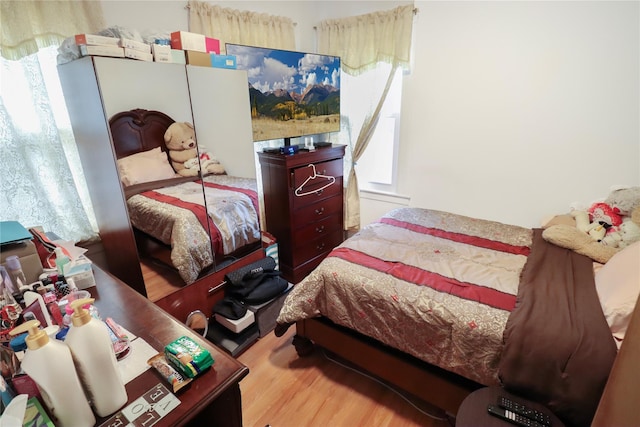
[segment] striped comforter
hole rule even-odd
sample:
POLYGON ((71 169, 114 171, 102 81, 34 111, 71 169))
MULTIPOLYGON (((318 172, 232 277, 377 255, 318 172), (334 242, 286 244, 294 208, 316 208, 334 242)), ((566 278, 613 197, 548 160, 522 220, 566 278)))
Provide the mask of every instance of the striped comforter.
POLYGON ((186 284, 194 283, 201 271, 213 263, 212 247, 216 257, 226 255, 243 246, 260 240, 259 211, 256 180, 222 175, 210 175, 204 177, 203 181, 194 181, 143 192, 130 197, 127 202, 131 222, 134 227, 166 244, 171 246, 171 261, 186 284), (205 189, 206 206, 202 194, 203 185, 205 189))
POLYGON ((307 318, 322 316, 432 364, 485 385, 498 384, 498 364, 503 345, 503 334, 507 320, 515 305, 520 277, 531 247, 532 230, 525 228, 438 211, 415 208, 402 208, 390 212, 379 221, 369 225, 331 252, 313 272, 291 290, 277 319, 278 324, 288 324, 307 318))

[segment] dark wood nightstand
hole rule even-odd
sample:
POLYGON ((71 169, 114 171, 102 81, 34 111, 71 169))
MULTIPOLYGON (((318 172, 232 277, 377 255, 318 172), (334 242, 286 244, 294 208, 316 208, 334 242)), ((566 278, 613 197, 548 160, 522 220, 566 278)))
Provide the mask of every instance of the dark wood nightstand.
POLYGON ((479 426, 488 427, 503 427, 516 425, 489 414, 487 410, 488 405, 497 405, 500 396, 504 396, 516 402, 549 415, 551 420, 551 427, 564 427, 563 423, 545 407, 542 405, 510 393, 499 387, 486 387, 475 391, 465 398, 460 406, 456 416, 456 427, 475 427, 479 426))

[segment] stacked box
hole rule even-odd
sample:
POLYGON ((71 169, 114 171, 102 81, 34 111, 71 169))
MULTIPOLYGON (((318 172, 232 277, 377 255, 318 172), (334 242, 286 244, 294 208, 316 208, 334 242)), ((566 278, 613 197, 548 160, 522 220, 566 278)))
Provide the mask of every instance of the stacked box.
POLYGON ((102 36, 90 34, 79 34, 75 35, 75 45, 82 45, 105 46, 113 46, 120 47, 120 39, 114 37, 102 36))
POLYGON ((235 55, 225 55, 211 54, 211 65, 216 68, 237 69, 236 63, 236 59, 235 55))
POLYGON ((172 62, 171 48, 169 45, 153 44, 152 49, 153 58, 155 62, 163 62, 168 63, 172 62))
POLYGON ((220 41, 216 39, 200 34, 182 31, 171 32, 171 45, 172 49, 201 52, 206 53, 213 53, 220 54, 220 41))
POLYGON ((186 60, 186 64, 200 66, 205 66, 210 67, 212 66, 211 61, 211 55, 208 53, 197 51, 189 50, 185 50, 184 52, 186 60))
POLYGON ((124 38, 120 38, 120 46, 124 48, 126 53, 126 49, 134 50, 149 54, 151 53, 151 46, 146 43, 124 38))
POLYGON ((150 52, 146 52, 135 49, 127 48, 125 46, 124 51, 124 56, 127 58, 146 61, 153 61, 153 56, 150 52))
POLYGON ((124 57, 124 49, 119 45, 120 39, 113 37, 102 36, 90 34, 77 34, 75 37, 75 42, 79 49, 80 56, 96 55, 94 56, 124 57))
POLYGON ((238 333, 233 332, 221 325, 213 318, 209 321, 209 326, 207 334, 207 339, 230 354, 231 356, 236 357, 245 350, 257 340, 259 336, 259 332, 257 324, 255 323, 238 333))
POLYGON ((119 57, 123 58, 125 56, 123 48, 118 46, 100 45, 79 45, 79 48, 81 56, 87 56, 92 55, 96 56, 119 57))
POLYGON ((217 313, 213 314, 217 322, 231 331, 235 333, 238 333, 250 326, 255 322, 255 316, 253 312, 247 309, 246 315, 241 318, 236 320, 234 319, 229 319, 217 313))

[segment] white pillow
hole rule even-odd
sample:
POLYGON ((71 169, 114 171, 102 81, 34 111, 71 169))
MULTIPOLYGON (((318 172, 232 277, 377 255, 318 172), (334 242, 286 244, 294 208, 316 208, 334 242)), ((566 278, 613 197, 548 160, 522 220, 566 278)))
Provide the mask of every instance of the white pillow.
POLYGON ((169 163, 167 155, 159 147, 150 150, 134 154, 117 160, 120 177, 123 185, 128 186, 134 185, 140 183, 168 179, 177 176, 174 170, 169 163))
POLYGON ((623 340, 632 314, 640 293, 640 240, 616 253, 595 275, 596 289, 606 318, 616 342, 623 340))

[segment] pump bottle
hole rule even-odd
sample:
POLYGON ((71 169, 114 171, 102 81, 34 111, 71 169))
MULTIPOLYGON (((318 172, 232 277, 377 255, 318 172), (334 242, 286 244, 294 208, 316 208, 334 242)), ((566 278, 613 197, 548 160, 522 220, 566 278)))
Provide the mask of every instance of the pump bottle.
POLYGON ((36 320, 30 320, 18 326, 9 332, 13 336, 28 332, 26 340, 27 349, 21 363, 21 367, 36 383, 41 393, 45 404, 54 418, 56 426, 69 427, 95 426, 96 420, 84 393, 74 365, 70 350, 63 342, 49 338, 45 331, 39 328, 40 322, 36 320))
POLYGON ((112 342, 106 324, 92 316, 83 306, 94 302, 94 298, 85 298, 72 301, 70 304, 73 311, 71 318, 72 325, 64 341, 70 348, 82 382, 90 396, 95 413, 100 417, 104 417, 113 413, 125 405, 128 399, 124 383, 119 370, 112 342))

